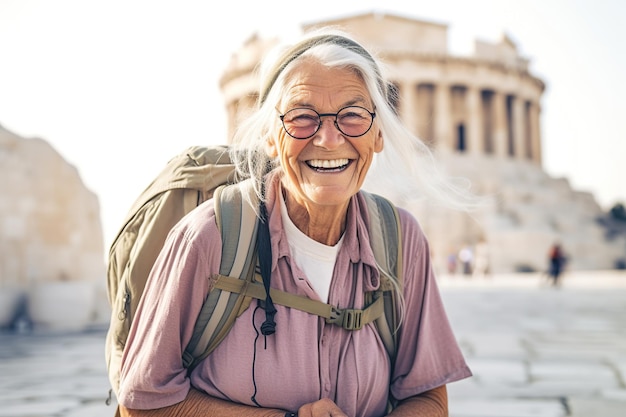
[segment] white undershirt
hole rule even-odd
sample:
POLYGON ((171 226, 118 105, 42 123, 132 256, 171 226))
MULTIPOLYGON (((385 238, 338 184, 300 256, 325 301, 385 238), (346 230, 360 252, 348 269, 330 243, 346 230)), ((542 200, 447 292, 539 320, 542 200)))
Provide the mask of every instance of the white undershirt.
POLYGON ((284 198, 281 191, 280 199, 282 222, 287 238, 293 260, 296 264, 305 274, 313 288, 323 302, 327 302, 334 267, 339 249, 343 240, 343 235, 336 245, 332 246, 327 246, 312 239, 298 229, 291 220, 288 214, 284 198))

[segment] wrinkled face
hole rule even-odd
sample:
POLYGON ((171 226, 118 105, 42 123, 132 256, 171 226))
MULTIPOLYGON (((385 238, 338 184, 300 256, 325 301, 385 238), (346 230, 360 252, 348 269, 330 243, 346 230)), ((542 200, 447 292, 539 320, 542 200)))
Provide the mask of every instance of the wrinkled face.
MULTIPOLYGON (((310 210, 317 206, 335 205, 344 207, 352 195, 358 192, 362 185, 375 153, 383 149, 383 142, 375 117, 372 127, 365 135, 353 138, 343 134, 334 126, 334 116, 321 117, 322 123, 318 131, 310 138, 302 140, 295 139, 287 134, 280 123, 273 137, 268 143, 267 152, 272 157, 278 156, 284 173, 283 184, 289 194, 301 205, 310 210)), ((291 75, 288 89, 277 109, 280 115, 294 108, 309 108, 321 113, 335 113, 347 106, 361 106, 374 113, 373 104, 363 81, 355 72, 345 69, 330 69, 312 61, 303 61, 291 75)))

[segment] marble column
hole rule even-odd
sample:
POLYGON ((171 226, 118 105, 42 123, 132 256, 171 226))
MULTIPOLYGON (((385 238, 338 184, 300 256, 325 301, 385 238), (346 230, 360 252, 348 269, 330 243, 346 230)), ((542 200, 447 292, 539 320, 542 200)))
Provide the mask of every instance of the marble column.
POLYGON ((468 152, 472 154, 477 154, 484 153, 484 139, 482 119, 482 112, 481 93, 480 89, 469 85, 466 91, 467 116, 467 136, 468 152))
POLYGON ((506 100, 505 94, 495 91, 492 96, 493 126, 493 132, 494 152, 497 157, 507 157, 507 123, 506 100))
POLYGON ((404 82, 399 86, 400 100, 399 110, 401 118, 412 133, 418 135, 418 126, 419 120, 418 114, 417 91, 417 86, 412 82, 404 82))
POLYGON ((524 100, 518 96, 514 96, 512 103, 512 114, 514 153, 516 159, 526 159, 525 141, 524 100))
POLYGON ((435 136, 434 141, 439 144, 439 146, 451 151, 455 150, 455 146, 453 142, 454 138, 452 133, 451 108, 450 87, 445 83, 440 83, 435 86, 435 136))
POLYGON ((431 146, 437 146, 435 131, 434 112, 435 114, 435 99, 434 95, 435 87, 433 84, 421 84, 417 86, 418 118, 418 129, 417 129, 419 137, 431 146))
POLYGON ((542 165, 541 139, 540 130, 540 105, 535 102, 531 102, 529 115, 530 119, 530 129, 532 152, 532 160, 538 165, 542 165))

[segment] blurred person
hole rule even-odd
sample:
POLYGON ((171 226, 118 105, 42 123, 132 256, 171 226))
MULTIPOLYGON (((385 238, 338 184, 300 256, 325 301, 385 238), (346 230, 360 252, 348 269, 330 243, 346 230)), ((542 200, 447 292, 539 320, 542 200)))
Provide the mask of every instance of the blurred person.
POLYGON ((489 246, 483 237, 476 245, 475 250, 475 259, 473 271, 473 276, 478 277, 485 278, 490 277, 489 246))
POLYGON ((563 251, 561 244, 557 242, 551 246, 548 255, 548 259, 549 265, 548 272, 549 278, 551 279, 553 287, 558 287, 560 283, 561 276, 566 262, 566 257, 563 251))
POLYGON ((468 245, 466 245, 461 248, 458 255, 458 258, 461 264, 463 274, 469 277, 472 275, 474 256, 472 248, 468 245))
POLYGON ((457 266, 457 257, 456 253, 452 252, 450 252, 447 257, 446 259, 447 265, 447 270, 448 274, 452 275, 456 274, 457 266))

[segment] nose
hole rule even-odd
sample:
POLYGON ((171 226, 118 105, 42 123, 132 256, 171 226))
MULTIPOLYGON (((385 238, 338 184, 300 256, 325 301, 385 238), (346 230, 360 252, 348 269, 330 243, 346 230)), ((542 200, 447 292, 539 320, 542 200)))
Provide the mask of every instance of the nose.
POLYGON ((322 117, 320 120, 320 126, 317 132, 314 137, 314 144, 328 149, 333 149, 337 147, 342 144, 345 139, 343 135, 339 130, 336 125, 336 120, 332 117, 322 117))

